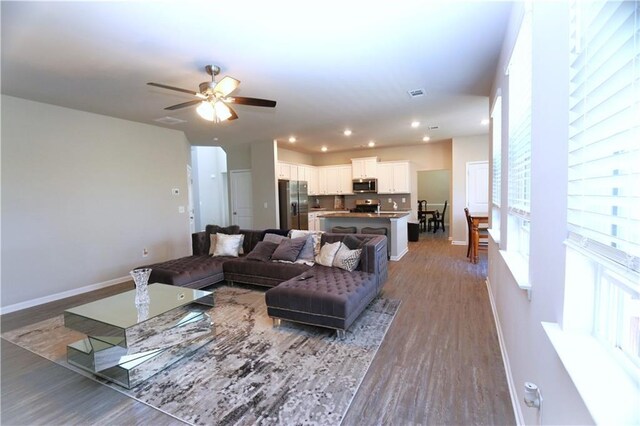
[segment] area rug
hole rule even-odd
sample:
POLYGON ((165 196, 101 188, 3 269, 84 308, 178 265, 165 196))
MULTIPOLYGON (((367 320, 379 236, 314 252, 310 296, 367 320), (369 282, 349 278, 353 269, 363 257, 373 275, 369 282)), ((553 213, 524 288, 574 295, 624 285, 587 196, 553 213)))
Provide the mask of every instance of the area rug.
POLYGON ((3 338, 37 354, 115 389, 181 420, 194 425, 303 424, 334 425, 340 424, 400 305, 400 301, 382 298, 375 299, 351 327, 343 340, 327 329, 284 322, 276 329, 267 315, 263 291, 236 287, 221 287, 215 290, 215 306, 209 311, 215 325, 216 339, 134 388, 128 390, 73 367, 66 362, 66 345, 81 339, 84 335, 64 327, 62 315, 57 317, 2 334, 3 338))

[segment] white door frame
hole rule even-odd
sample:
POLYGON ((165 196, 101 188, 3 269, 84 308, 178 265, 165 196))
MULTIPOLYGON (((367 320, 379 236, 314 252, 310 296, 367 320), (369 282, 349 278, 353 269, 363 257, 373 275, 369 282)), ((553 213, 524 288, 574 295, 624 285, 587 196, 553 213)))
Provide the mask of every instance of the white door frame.
POLYGON ((187 173, 188 205, 189 225, 191 234, 195 233, 195 216, 193 194, 193 184, 192 169, 191 165, 187 165, 187 173))

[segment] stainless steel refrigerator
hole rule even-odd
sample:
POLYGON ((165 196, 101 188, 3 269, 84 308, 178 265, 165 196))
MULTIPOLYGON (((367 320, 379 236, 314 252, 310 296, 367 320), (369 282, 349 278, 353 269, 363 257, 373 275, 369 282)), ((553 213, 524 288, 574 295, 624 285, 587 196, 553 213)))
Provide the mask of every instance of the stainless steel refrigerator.
POLYGON ((280 229, 293 229, 308 230, 308 186, 306 181, 298 181, 278 180, 278 187, 279 206, 280 222, 280 229))

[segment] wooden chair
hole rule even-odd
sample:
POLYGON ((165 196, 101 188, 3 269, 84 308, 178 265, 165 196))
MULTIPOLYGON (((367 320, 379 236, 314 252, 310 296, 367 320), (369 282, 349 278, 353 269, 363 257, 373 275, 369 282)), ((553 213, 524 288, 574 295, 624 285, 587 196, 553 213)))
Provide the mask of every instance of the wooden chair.
MULTIPOLYGON (((464 208, 464 209, 467 222, 468 226, 468 244, 467 257, 470 258, 472 254, 473 239, 472 238, 473 228, 473 224, 471 216, 467 207, 464 208)), ((488 232, 487 228, 481 227, 478 230, 479 235, 478 250, 488 251, 488 232)))
POLYGON ((419 228, 420 232, 428 230, 427 229, 427 201, 425 200, 419 200, 418 203, 418 215, 417 213, 419 224, 419 228))
POLYGON ((336 226, 332 228, 331 232, 334 233, 350 234, 354 234, 358 232, 356 227, 348 227, 336 226))
POLYGON ((428 219, 428 229, 431 229, 432 224, 434 228, 433 233, 435 234, 439 227, 442 226, 443 233, 445 230, 445 214, 447 209, 448 199, 444 204, 443 212, 441 213, 436 210, 432 217, 428 219))

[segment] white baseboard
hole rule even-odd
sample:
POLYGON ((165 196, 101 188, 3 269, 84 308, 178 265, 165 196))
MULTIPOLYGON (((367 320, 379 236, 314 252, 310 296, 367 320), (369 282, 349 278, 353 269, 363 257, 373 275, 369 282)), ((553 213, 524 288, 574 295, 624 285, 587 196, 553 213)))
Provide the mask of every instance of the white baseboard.
POLYGON ((516 424, 519 426, 525 425, 521 408, 515 385, 511 371, 510 364, 502 331, 493 295, 489 278, 487 276, 486 285, 493 314, 498 338, 504 365, 507 381, 512 402, 512 406, 514 411, 516 424))
POLYGON ((408 254, 408 247, 402 251, 402 252, 395 256, 390 256, 390 260, 393 261, 397 261, 401 259, 407 252, 408 254))
POLYGON ((469 244, 465 241, 452 240, 451 243, 453 245, 461 245, 465 246, 469 244))
POLYGON ((131 276, 126 276, 86 286, 66 291, 43 297, 22 302, 4 307, 0 307, 0 314, 6 314, 40 305, 54 301, 96 290, 132 280, 131 276))

